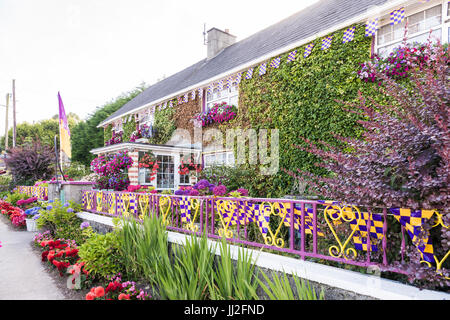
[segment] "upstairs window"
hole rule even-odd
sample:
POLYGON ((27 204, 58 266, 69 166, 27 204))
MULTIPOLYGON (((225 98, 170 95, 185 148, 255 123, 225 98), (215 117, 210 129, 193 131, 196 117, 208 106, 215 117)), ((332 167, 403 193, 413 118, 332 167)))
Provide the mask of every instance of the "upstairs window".
POLYGON ((225 102, 229 105, 233 105, 237 107, 238 107, 238 86, 237 82, 233 82, 229 89, 225 87, 224 88, 221 92, 218 87, 215 87, 212 94, 208 93, 207 92, 206 99, 206 107, 205 111, 207 111, 212 108, 215 104, 223 102, 225 102))
POLYGON ((390 19, 388 18, 381 22, 386 24, 380 28, 377 33, 377 49, 379 55, 386 57, 395 48, 402 44, 405 33, 405 26, 408 25, 407 32, 407 43, 426 43, 429 37, 431 30, 431 39, 435 41, 436 38, 442 41, 446 41, 448 39, 448 35, 445 38, 443 33, 448 34, 448 25, 443 17, 447 16, 449 11, 447 1, 446 3, 434 6, 425 10, 410 12, 406 18, 402 23, 395 25, 390 25, 390 19))

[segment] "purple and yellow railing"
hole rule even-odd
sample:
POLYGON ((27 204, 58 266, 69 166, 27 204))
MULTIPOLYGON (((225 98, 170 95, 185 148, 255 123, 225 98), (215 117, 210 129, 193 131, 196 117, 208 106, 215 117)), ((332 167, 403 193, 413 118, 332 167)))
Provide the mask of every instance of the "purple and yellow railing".
POLYGON ((404 262, 406 251, 406 239, 407 235, 420 254, 422 263, 442 274, 444 264, 450 254, 450 250, 442 257, 437 257, 431 239, 422 226, 427 221, 432 221, 433 227, 448 228, 438 211, 420 210, 367 208, 363 210, 356 206, 338 202, 281 199, 239 198, 224 198, 208 196, 192 197, 156 194, 98 191, 83 191, 82 200, 82 208, 89 212, 116 217, 134 217, 140 219, 153 213, 162 218, 169 231, 201 234, 206 233, 208 237, 214 239, 225 238, 230 242, 292 254, 302 259, 313 258, 317 260, 329 261, 363 267, 376 266, 392 272, 407 274, 407 270, 394 266, 394 262, 404 262), (400 223, 401 235, 401 242, 398 249, 389 244, 386 236, 394 231, 388 229, 389 218, 391 224, 400 223))
POLYGON ((31 197, 35 197, 39 200, 46 201, 48 198, 48 187, 44 186, 17 186, 15 190, 19 193, 26 194, 31 197))

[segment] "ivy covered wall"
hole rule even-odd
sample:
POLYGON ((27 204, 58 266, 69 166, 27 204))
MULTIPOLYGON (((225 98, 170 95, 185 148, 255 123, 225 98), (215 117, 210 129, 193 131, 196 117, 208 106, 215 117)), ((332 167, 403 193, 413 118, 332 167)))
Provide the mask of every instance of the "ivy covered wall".
MULTIPOLYGON (((280 67, 275 69, 269 67, 265 75, 259 76, 257 67, 251 80, 241 80, 239 95, 239 111, 236 119, 219 127, 223 130, 231 128, 279 129, 280 145, 280 168, 291 170, 298 168, 319 174, 325 174, 322 170, 314 165, 319 159, 292 146, 302 144, 301 136, 316 142, 320 140, 336 145, 337 143, 332 133, 344 136, 358 136, 362 129, 356 124, 357 116, 344 110, 342 105, 334 100, 357 101, 359 89, 364 93, 374 94, 375 89, 374 85, 363 84, 356 73, 361 63, 369 59, 372 39, 364 36, 364 26, 356 26, 354 41, 342 44, 343 30, 333 33, 333 45, 327 50, 321 51, 321 39, 316 39, 311 55, 305 59, 303 55, 306 45, 297 49, 297 57, 295 61, 286 64, 288 52, 282 56, 280 67)), ((262 191, 257 196, 283 196, 290 193, 294 180, 286 174, 279 171, 277 175, 261 179, 251 179, 247 184, 258 183, 264 185, 254 186, 241 186, 262 191)), ((256 166, 246 168, 255 170, 255 176, 260 172, 256 166)))

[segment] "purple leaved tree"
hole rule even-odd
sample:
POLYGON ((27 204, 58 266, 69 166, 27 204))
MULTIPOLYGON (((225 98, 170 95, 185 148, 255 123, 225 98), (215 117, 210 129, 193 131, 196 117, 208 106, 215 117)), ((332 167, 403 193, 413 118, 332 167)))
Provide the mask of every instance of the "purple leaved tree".
MULTIPOLYGON (((339 101, 347 111, 360 114, 364 120, 358 122, 364 129, 360 139, 335 136, 345 147, 335 147, 323 142, 316 144, 303 137, 304 145, 295 147, 318 156, 322 161, 316 165, 327 169, 330 174, 324 177, 299 170, 295 172, 285 170, 288 174, 309 186, 313 192, 330 200, 342 201, 360 206, 392 208, 435 209, 444 216, 442 221, 445 226, 450 226, 449 202, 450 198, 450 152, 449 109, 449 61, 447 48, 440 44, 434 45, 430 41, 419 50, 414 49, 405 43, 396 52, 395 60, 390 57, 389 63, 395 62, 397 69, 408 70, 400 79, 385 71, 389 69, 379 58, 363 65, 372 82, 379 83, 379 91, 386 96, 390 102, 385 104, 376 103, 374 98, 364 96, 360 93, 358 103, 350 103, 339 101)), ((444 255, 450 248, 450 229, 442 227, 440 245, 434 253, 444 255)), ((434 218, 424 228, 429 229, 434 222, 434 218)), ((423 270, 416 265, 416 270, 423 270)), ((417 249, 410 256, 417 253, 417 249)))

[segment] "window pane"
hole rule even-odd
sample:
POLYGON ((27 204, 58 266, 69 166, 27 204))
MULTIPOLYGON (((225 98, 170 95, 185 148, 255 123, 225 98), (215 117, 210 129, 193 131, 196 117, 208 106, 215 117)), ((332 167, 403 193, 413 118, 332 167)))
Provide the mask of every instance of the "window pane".
POLYGON ((381 27, 378 32, 378 44, 381 45, 388 42, 392 41, 392 30, 391 25, 387 25, 382 27, 381 27))

